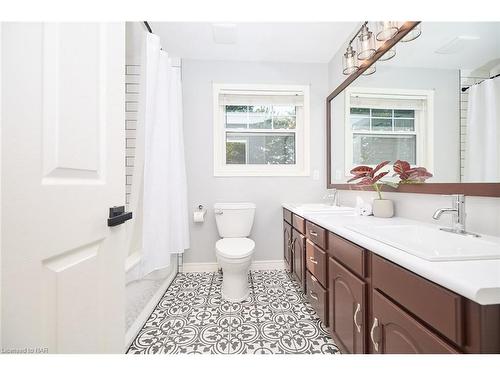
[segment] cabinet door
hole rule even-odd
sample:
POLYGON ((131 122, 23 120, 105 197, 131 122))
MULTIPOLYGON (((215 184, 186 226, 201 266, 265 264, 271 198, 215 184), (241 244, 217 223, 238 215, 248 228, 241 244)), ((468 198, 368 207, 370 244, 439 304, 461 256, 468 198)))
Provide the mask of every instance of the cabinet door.
POLYGON ((292 229, 292 254, 293 252, 292 260, 293 274, 298 282, 300 283, 302 289, 305 291, 305 255, 306 237, 294 229, 292 229))
POLYGON ((370 335, 373 351, 374 353, 387 354, 443 354, 458 353, 458 351, 432 332, 403 310, 377 291, 373 290, 373 320, 370 331, 370 335))
POLYGON ((283 223, 283 237, 284 257, 286 270, 290 271, 291 273, 292 269, 292 250, 291 252, 292 244, 292 229, 291 225, 284 220, 283 223))
POLYGON ((344 352, 355 354, 365 353, 366 345, 366 338, 365 311, 366 303, 365 299, 366 289, 366 283, 360 279, 351 272, 330 257, 328 275, 329 283, 328 287, 329 291, 329 319, 330 327, 344 352))

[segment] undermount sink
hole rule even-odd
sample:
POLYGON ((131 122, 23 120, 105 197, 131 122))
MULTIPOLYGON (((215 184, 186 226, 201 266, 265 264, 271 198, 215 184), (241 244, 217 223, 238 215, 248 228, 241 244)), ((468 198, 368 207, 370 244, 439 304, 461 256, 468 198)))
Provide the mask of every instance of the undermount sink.
POLYGON ((423 259, 431 261, 448 261, 469 260, 492 259, 500 259, 500 238, 489 236, 484 236, 476 238, 448 232, 442 231, 437 227, 423 224, 421 225, 404 224, 398 225, 374 225, 360 224, 356 225, 346 226, 346 228, 378 241, 386 244, 423 259))
POLYGON ((326 212, 330 213, 335 212, 350 212, 354 210, 353 208, 349 207, 343 207, 330 205, 322 203, 309 203, 305 204, 293 204, 289 205, 300 211, 315 213, 326 212))

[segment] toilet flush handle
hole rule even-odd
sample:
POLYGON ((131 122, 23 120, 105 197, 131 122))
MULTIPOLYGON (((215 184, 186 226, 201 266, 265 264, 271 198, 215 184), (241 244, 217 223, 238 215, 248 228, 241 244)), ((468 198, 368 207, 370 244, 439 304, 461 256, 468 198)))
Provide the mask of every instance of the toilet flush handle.
POLYGON ((224 212, 220 209, 215 209, 217 210, 214 210, 215 215, 222 215, 223 213, 224 212))

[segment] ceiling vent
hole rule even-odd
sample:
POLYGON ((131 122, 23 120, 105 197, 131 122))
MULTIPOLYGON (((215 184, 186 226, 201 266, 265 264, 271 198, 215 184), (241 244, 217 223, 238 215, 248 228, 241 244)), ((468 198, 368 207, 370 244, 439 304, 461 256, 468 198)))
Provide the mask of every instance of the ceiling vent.
POLYGON ((452 54, 460 52, 468 48, 469 44, 475 41, 481 39, 476 36, 458 36, 435 51, 435 53, 440 54, 452 54))
POLYGON ((235 44, 237 40, 237 28, 236 24, 220 23, 217 24, 213 24, 213 36, 215 44, 235 44))

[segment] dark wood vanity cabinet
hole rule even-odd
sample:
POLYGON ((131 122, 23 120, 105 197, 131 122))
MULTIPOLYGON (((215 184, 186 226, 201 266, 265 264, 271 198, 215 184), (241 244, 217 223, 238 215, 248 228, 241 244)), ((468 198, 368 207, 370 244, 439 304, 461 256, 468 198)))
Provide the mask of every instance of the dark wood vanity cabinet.
POLYGON ((328 232, 323 228, 307 220, 305 224, 306 244, 305 262, 307 273, 307 298, 326 327, 329 325, 328 312, 328 258, 326 250, 328 237, 328 232))
POLYGON ((321 249, 326 249, 327 241, 327 234, 328 232, 323 228, 311 222, 307 221, 306 222, 305 228, 306 230, 306 235, 309 240, 315 244, 321 249))
POLYGON ((500 305, 480 305, 422 277, 392 262, 372 253, 371 258, 372 309, 370 333, 373 330, 373 338, 370 342, 371 352, 379 353, 500 353, 500 305), (379 351, 375 349, 379 342, 379 351))
POLYGON ((326 252, 313 243, 308 237, 306 240, 306 253, 305 255, 307 280, 306 287, 308 300, 315 310, 323 323, 328 327, 328 313, 327 272, 327 259, 326 252))
POLYGON ((306 268, 305 263, 306 241, 305 233, 306 229, 305 219, 297 215, 286 209, 283 209, 283 231, 284 237, 283 239, 285 268, 290 272, 300 285, 302 290, 305 292, 306 284, 306 268))
POLYGON ((316 277, 307 270, 306 273, 306 284, 307 298, 311 305, 317 313, 322 322, 327 326, 326 322, 328 321, 327 311, 328 297, 327 289, 322 286, 316 277))
POLYGON ((344 353, 361 354, 366 352, 366 326, 365 322, 366 308, 366 293, 367 283, 348 270, 334 259, 330 257, 329 262, 328 284, 329 302, 329 322, 330 330, 334 333, 337 344, 344 353))
POLYGON ((305 262, 305 258, 306 238, 303 234, 299 233, 294 227, 292 230, 292 265, 293 269, 292 273, 293 275, 300 285, 304 293, 306 289, 306 281, 305 277, 306 275, 305 262))
POLYGON ((285 269, 290 272, 292 271, 292 250, 291 252, 292 244, 292 226, 284 220, 283 223, 283 245, 284 253, 285 269))
POLYGON ((407 313, 403 309, 375 290, 373 294, 372 308, 373 320, 370 330, 370 338, 374 349, 374 353, 387 354, 455 354, 460 352, 407 313))
POLYGON ((329 326, 332 336, 343 353, 407 354, 412 353, 500 353, 500 305, 480 305, 422 277, 347 240, 289 211, 284 210, 284 231, 285 261, 290 267, 292 274, 299 282, 311 305, 325 325, 329 326), (291 247, 286 244, 291 239, 291 247))
POLYGON ((330 328, 341 349, 347 353, 381 353, 398 354, 421 353, 500 353, 500 305, 490 306, 481 306, 459 295, 332 233, 329 233, 328 248, 329 259, 328 290, 329 296, 330 328), (358 303, 360 312, 355 316, 358 303))
POLYGON ((383 294, 403 307, 417 318, 438 332, 447 339, 459 347, 464 344, 464 298, 461 296, 415 274, 377 255, 372 255, 371 263, 372 279, 372 285, 373 289, 383 294))
POLYGON ((305 256, 306 268, 319 282, 323 287, 327 288, 327 264, 328 262, 326 252, 320 248, 308 239, 306 241, 306 252, 305 256))

